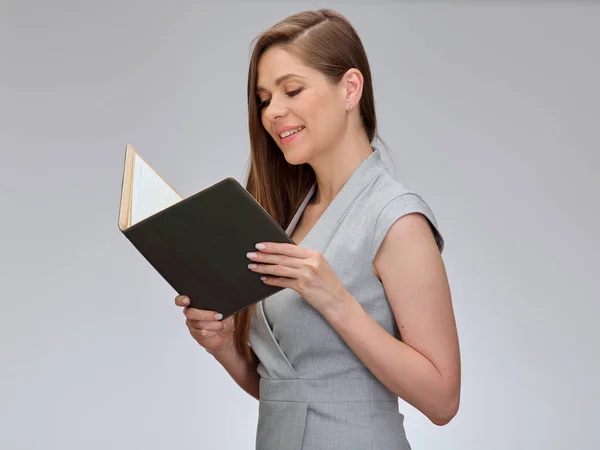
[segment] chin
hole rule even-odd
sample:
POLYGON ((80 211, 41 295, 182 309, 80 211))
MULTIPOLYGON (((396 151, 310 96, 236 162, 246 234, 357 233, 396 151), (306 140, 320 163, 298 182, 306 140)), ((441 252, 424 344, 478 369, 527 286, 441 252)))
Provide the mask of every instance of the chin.
POLYGON ((287 148, 281 149, 283 155, 287 162, 292 165, 300 165, 305 164, 309 162, 311 158, 311 152, 301 148, 287 148))
POLYGON ((310 157, 310 153, 291 150, 283 151, 283 155, 286 161, 290 164, 297 166, 304 164, 308 164, 311 159, 310 157))

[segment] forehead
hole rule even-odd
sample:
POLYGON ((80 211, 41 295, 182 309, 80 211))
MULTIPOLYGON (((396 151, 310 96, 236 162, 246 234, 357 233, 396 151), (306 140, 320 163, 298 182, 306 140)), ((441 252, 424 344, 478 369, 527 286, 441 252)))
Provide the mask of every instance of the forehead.
POLYGON ((305 65, 295 56, 289 52, 279 47, 272 47, 265 51, 259 61, 257 68, 257 91, 275 89, 281 82, 294 77, 302 79, 307 79, 315 76, 315 71, 311 68, 305 65))

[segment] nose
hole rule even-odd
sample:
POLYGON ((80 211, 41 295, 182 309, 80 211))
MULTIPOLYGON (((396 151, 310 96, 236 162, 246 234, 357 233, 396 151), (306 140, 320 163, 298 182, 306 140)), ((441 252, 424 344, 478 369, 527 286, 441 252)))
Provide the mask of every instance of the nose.
POLYGON ((264 109, 264 113, 266 118, 271 121, 274 121, 283 116, 287 113, 287 108, 283 101, 279 100, 278 96, 273 96, 270 100, 268 105, 264 109))

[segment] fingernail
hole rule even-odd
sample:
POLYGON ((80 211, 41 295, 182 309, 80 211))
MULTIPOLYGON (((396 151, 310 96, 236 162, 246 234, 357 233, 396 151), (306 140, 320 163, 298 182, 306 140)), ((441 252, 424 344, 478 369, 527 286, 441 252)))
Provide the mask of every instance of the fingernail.
POLYGON ((214 316, 216 320, 221 320, 223 316, 221 313, 216 313, 214 316))
POLYGON ((257 257, 257 254, 255 253, 251 252, 246 254, 247 258, 248 258, 252 259, 257 257))
POLYGON ((258 249, 261 250, 265 248, 265 245, 261 243, 258 243, 254 246, 258 249))
POLYGON ((185 296, 182 300, 182 303, 187 305, 189 303, 189 299, 186 297, 185 296))

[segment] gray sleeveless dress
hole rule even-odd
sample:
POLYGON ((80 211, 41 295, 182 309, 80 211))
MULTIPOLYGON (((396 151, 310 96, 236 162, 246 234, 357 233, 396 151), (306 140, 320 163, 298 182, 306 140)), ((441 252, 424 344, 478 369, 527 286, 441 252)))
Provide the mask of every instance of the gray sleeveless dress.
MULTIPOLYGON (((285 289, 258 303, 251 320, 249 343, 259 359, 260 390, 259 417, 256 438, 256 450, 409 450, 410 446, 404 430, 404 416, 399 412, 397 396, 378 381, 323 317, 292 289, 285 289)), ((429 219, 439 248, 443 251, 443 241, 433 213, 422 198, 396 181, 383 163, 379 149, 375 149, 358 167, 299 246, 319 251, 323 254, 348 291, 385 330, 399 338, 397 326, 382 285, 373 272, 372 261, 390 226, 403 215, 414 212, 421 213, 429 219)), ((315 189, 313 185, 286 231, 291 235, 315 189)))

